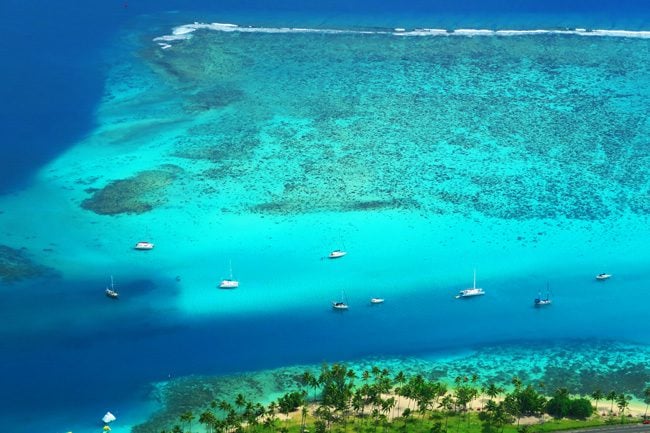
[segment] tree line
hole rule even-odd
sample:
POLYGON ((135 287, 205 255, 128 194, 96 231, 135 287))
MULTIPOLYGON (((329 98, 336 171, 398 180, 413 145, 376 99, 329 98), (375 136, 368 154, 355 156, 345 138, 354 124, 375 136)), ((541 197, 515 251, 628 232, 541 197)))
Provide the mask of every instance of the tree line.
MULTIPOLYGON (((526 431, 530 427, 519 425, 523 417, 537 417, 542 423, 546 415, 558 418, 586 419, 598 412, 598 402, 609 402, 609 415, 613 417, 615 405, 623 423, 632 396, 612 391, 605 393, 597 388, 588 396, 572 397, 568 388, 556 389, 549 393, 541 382, 526 385, 515 376, 507 387, 491 382, 480 383, 477 375, 455 377, 453 385, 425 378, 422 374, 408 376, 400 371, 395 374, 375 366, 360 373, 342 364, 323 365, 318 374, 307 371, 296 377, 294 389, 267 405, 252 401, 240 393, 232 401, 222 400, 209 402, 204 410, 197 414, 187 410, 178 416, 179 423, 168 429, 162 429, 160 433, 191 433, 194 421, 198 421, 207 433, 222 433, 307 432, 325 433, 334 429, 347 432, 408 431, 414 423, 427 423, 427 430, 433 433, 469 431, 472 421, 480 423, 480 431, 487 433, 501 433, 506 425, 515 425, 518 431, 526 431), (299 410, 299 422, 288 416, 299 410), (475 408, 478 416, 472 416, 472 406, 475 402, 480 405, 475 408), (284 414, 284 421, 279 419, 279 414, 284 414)), ((645 387, 643 396, 646 407, 645 418, 650 404, 650 386, 645 387)))

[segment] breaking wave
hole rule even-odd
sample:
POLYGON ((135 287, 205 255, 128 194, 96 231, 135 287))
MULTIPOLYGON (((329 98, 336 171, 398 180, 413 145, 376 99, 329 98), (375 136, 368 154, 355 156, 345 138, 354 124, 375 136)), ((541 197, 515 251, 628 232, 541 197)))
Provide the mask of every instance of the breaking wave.
POLYGON ((196 30, 206 30, 226 32, 257 33, 307 33, 330 34, 377 34, 392 35, 400 37, 453 36, 473 37, 478 36, 496 36, 500 37, 513 36, 548 35, 573 35, 589 37, 614 37, 650 39, 650 31, 613 30, 578 28, 553 29, 513 30, 465 29, 455 29, 451 30, 430 28, 418 28, 410 29, 402 28, 369 30, 347 29, 298 28, 292 27, 265 27, 243 26, 226 23, 196 23, 182 25, 174 28, 171 34, 157 37, 153 39, 163 49, 172 48, 172 43, 189 39, 196 30))

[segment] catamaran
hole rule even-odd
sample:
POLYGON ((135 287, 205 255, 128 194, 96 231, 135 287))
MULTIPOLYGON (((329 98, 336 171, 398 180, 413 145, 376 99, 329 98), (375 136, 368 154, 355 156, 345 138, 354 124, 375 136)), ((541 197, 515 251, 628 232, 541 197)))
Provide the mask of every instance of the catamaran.
POLYGON ((113 299, 118 299, 119 295, 119 293, 115 290, 113 276, 111 276, 111 283, 110 287, 107 287, 105 291, 106 296, 113 299))
POLYGON ((230 278, 224 279, 220 282, 219 287, 219 288, 224 289, 233 289, 238 288, 239 284, 239 282, 233 278, 232 266, 232 262, 230 260, 230 278))
POLYGON ((486 294, 482 288, 477 288, 476 285, 476 270, 474 270, 474 275, 473 286, 474 287, 463 290, 462 289, 456 297, 456 299, 473 297, 482 295, 486 294))

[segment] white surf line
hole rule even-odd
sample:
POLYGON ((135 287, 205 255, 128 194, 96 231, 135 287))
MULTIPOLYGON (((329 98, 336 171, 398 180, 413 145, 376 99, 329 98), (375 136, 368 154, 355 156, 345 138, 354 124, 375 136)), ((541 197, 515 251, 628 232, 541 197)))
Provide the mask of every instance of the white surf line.
POLYGON ((170 43, 189 39, 196 30, 206 30, 226 32, 259 33, 306 33, 329 34, 384 34, 404 37, 409 36, 463 36, 467 37, 482 36, 522 36, 555 34, 560 35, 572 35, 598 37, 616 37, 650 39, 650 31, 588 29, 584 28, 568 29, 495 30, 483 29, 459 29, 449 30, 433 28, 419 28, 408 30, 404 28, 397 28, 390 30, 358 30, 276 27, 242 27, 235 24, 225 23, 202 23, 196 22, 191 24, 186 24, 173 28, 171 34, 157 37, 152 40, 165 49, 172 47, 170 43))

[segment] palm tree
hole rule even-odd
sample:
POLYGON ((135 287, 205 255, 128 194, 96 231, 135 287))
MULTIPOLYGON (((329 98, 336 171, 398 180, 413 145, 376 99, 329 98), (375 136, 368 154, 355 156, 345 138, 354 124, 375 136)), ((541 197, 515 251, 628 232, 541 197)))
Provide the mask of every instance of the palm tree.
POLYGON ((446 394, 441 400, 440 404, 439 402, 439 407, 442 408, 445 416, 445 431, 447 431, 448 423, 448 419, 450 412, 453 408, 454 401, 452 396, 448 394, 446 394))
POLYGON ((469 403, 469 410, 471 410, 473 400, 478 397, 479 393, 478 388, 477 390, 476 383, 478 382, 479 376, 475 373, 473 373, 469 379, 470 384, 468 386, 467 384, 470 399, 468 403, 469 403))
POLYGON ((267 417, 265 421, 265 425, 271 426, 274 424, 275 420, 275 416, 277 412, 277 403, 274 401, 269 404, 269 405, 267 409, 266 414, 267 417))
POLYGON ((363 410, 365 402, 363 393, 361 388, 355 390, 352 396, 351 405, 352 409, 355 413, 355 417, 361 417, 363 410))
POLYGON ((494 399, 504 391, 505 390, 501 387, 500 387, 493 383, 489 383, 485 389, 485 393, 490 399, 494 399))
POLYGON ((306 423, 308 412, 307 402, 305 400, 305 403, 302 408, 301 411, 301 422, 300 433, 304 433, 306 429, 306 423))
POLYGON ((493 418, 493 422, 494 426, 501 429, 500 431, 503 432, 503 426, 514 421, 512 417, 506 411, 503 404, 499 404, 493 418))
POLYGON ((354 386, 354 381, 357 377, 357 375, 354 369, 351 368, 346 371, 345 376, 348 380, 348 386, 351 388, 355 387, 354 386))
POLYGON ((479 414, 479 418, 487 423, 485 430, 488 432, 492 431, 491 430, 491 425, 495 417, 496 411, 498 410, 498 406, 493 399, 489 399, 485 405, 485 410, 479 414))
POLYGON ((502 406, 505 412, 509 415, 516 417, 517 423, 517 427, 519 427, 520 419, 522 415, 518 397, 519 392, 516 390, 511 393, 506 394, 501 406, 502 406))
POLYGON ((385 414, 388 414, 395 407, 396 401, 394 397, 389 398, 381 401, 381 412, 385 414))
POLYGON ((254 430, 254 428, 257 424, 258 413, 257 413, 255 404, 250 401, 246 403, 245 409, 242 415, 242 417, 245 421, 250 430, 254 430))
POLYGON ((436 392, 435 401, 437 405, 439 398, 443 397, 447 394, 448 390, 448 389, 446 384, 441 382, 436 382, 436 392))
MULTIPOLYGON (((405 375, 404 375, 403 371, 399 371, 395 377, 394 380, 399 386, 395 389, 395 394, 399 396, 400 396, 401 388, 404 383, 405 383, 406 379, 405 375)), ((397 412, 399 415, 400 411, 400 404, 399 406, 400 399, 397 399, 397 412)))
POLYGON ((594 400, 595 404, 596 412, 598 412, 598 401, 602 399, 604 396, 603 392, 599 389, 596 389, 596 390, 592 392, 591 397, 594 400))
POLYGON ((613 406, 618 396, 618 394, 617 392, 612 390, 607 394, 606 399, 609 401, 611 401, 610 412, 611 414, 613 411, 613 406))
POLYGON ((246 405, 246 399, 243 394, 239 393, 236 397, 235 401, 235 405, 239 408, 241 409, 242 408, 246 405))
POLYGON ((217 407, 222 411, 225 412, 229 412, 232 408, 231 404, 229 403, 225 400, 220 400, 218 403, 217 407))
POLYGON ((648 386, 643 390, 644 402, 646 403, 646 407, 644 415, 644 419, 647 418, 648 407, 650 404, 650 386, 648 386))
MULTIPOLYGON (((478 389, 473 387, 471 387, 469 391, 470 404, 470 406, 472 401, 478 397, 479 393, 478 389)), ((470 409, 467 413, 467 414, 468 428, 470 424, 471 412, 471 407, 470 409)))
POLYGON ((191 411, 187 411, 180 415, 180 420, 188 424, 188 429, 190 433, 191 433, 191 424, 195 417, 191 411))
POLYGON ((206 430, 209 432, 213 430, 213 427, 217 420, 215 416, 211 411, 207 410, 206 409, 199 417, 198 421, 202 424, 206 425, 206 430))
POLYGON ((623 420, 625 409, 629 407, 629 402, 631 398, 630 396, 626 395, 622 392, 617 398, 617 406, 620 410, 622 423, 623 423, 623 420))
MULTIPOLYGON (((314 387, 313 384, 316 380, 315 376, 310 372, 309 371, 305 371, 300 378, 300 382, 301 386, 305 387, 314 387)), ((309 394, 307 394, 307 400, 309 400, 309 394)))

